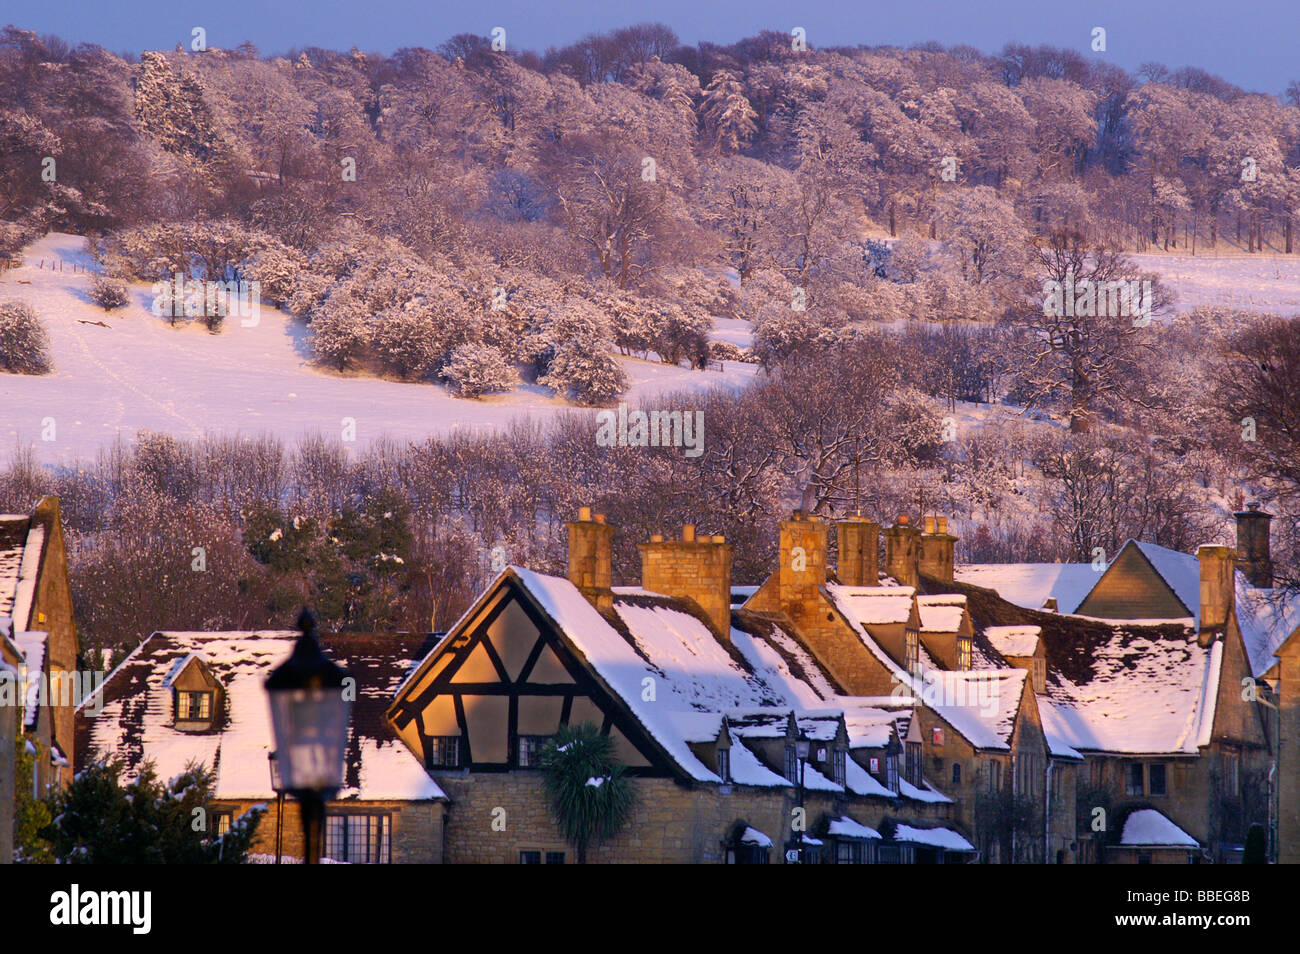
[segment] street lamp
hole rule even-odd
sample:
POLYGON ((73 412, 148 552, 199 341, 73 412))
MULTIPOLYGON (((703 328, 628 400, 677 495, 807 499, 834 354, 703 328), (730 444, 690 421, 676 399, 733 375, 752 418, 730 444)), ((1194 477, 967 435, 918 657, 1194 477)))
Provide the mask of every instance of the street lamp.
POLYGON ((276 795, 277 803, 276 833, 275 844, 275 864, 281 864, 282 852, 282 829, 285 793, 281 782, 276 752, 268 752, 268 762, 271 780, 271 786, 276 795))
POLYGON ((343 692, 347 673, 324 655, 316 638, 314 616, 305 608, 297 621, 301 633, 289 658, 272 672, 265 682, 269 697, 276 752, 274 761, 282 790, 295 796, 301 802, 307 864, 318 863, 322 853, 324 801, 334 796, 342 785, 350 705, 343 692))
POLYGON ((804 810, 805 772, 806 764, 811 752, 811 744, 809 739, 801 733, 796 742, 796 750, 799 772, 799 805, 802 824, 797 834, 797 848, 799 855, 799 863, 804 863, 804 830, 807 824, 806 814, 804 810))

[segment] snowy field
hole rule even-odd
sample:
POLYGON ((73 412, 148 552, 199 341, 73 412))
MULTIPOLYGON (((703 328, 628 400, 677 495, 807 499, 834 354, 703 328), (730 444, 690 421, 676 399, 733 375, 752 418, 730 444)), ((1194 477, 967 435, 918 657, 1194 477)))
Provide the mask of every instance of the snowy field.
MULTIPOLYGON (((23 267, 0 273, 0 300, 25 299, 36 309, 49 332, 54 373, 43 376, 0 374, 0 461, 8 460, 18 446, 32 446, 39 460, 55 464, 94 457, 98 449, 121 438, 128 443, 139 430, 162 431, 184 439, 211 434, 275 435, 289 442, 308 434, 341 435, 344 418, 355 419, 356 445, 361 448, 381 435, 408 441, 459 430, 482 431, 505 427, 512 419, 549 416, 575 407, 543 388, 524 384, 511 393, 471 400, 455 399, 441 386, 384 380, 364 375, 342 375, 318 368, 312 361, 303 324, 264 306, 257 327, 242 328, 238 317, 229 317, 221 334, 213 335, 196 322, 174 328, 150 312, 150 285, 131 285, 132 304, 108 314, 86 297, 94 269, 81 237, 54 233, 26 248, 23 267), (53 421, 53 440, 42 439, 49 433, 47 418, 53 421), (50 271, 53 260, 62 262, 63 271, 50 271), (92 272, 71 271, 74 263, 92 272)), ((633 358, 620 358, 632 385, 623 399, 632 404, 668 391, 741 388, 754 376, 755 365, 726 361, 723 372, 701 372, 633 358)), ((735 321, 721 337, 746 345, 747 324, 735 321)))
MULTIPOLYGON (((93 268, 81 237, 54 233, 27 248, 23 267, 0 273, 0 300, 21 297, 36 307, 50 335, 54 373, 40 377, 0 374, 0 461, 7 460, 18 446, 32 446, 39 460, 54 464, 89 458, 120 437, 128 443, 139 430, 162 431, 184 439, 210 434, 274 435, 289 442, 308 434, 340 435, 345 417, 355 420, 357 447, 384 436, 407 441, 457 431, 482 432, 503 427, 513 419, 544 417, 575 408, 543 388, 524 384, 511 393, 470 400, 456 399, 440 386, 384 380, 361 374, 340 375, 313 364, 304 326, 278 311, 263 307, 258 326, 246 329, 232 316, 218 336, 194 322, 175 328, 150 313, 150 287, 144 283, 131 286, 132 305, 107 314, 86 297, 93 268), (50 271, 56 260, 64 270, 50 271)), ((1162 273, 1177 293, 1179 311, 1208 303, 1300 316, 1300 258, 1151 254, 1133 255, 1142 268, 1162 273)), ((624 399, 633 404, 669 391, 744 387, 757 371, 754 365, 726 361, 723 372, 701 372, 621 356, 632 386, 624 399)), ((721 319, 713 336, 746 348, 753 338, 747 321, 721 319)), ((958 419, 978 427, 988 409, 959 408, 958 419)))
POLYGON ((1185 311, 1203 305, 1273 313, 1288 316, 1300 315, 1300 255, 1249 255, 1235 252, 1222 257, 1201 253, 1195 256, 1179 254, 1152 253, 1134 254, 1130 256, 1141 269, 1158 273, 1177 293, 1176 311, 1185 311))

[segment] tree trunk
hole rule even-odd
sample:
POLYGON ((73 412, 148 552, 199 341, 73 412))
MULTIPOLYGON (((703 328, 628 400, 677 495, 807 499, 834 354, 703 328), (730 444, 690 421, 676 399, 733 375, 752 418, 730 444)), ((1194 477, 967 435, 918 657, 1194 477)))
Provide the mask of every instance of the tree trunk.
POLYGON ((890 237, 896 237, 896 211, 894 201, 890 199, 888 210, 889 220, 890 237))

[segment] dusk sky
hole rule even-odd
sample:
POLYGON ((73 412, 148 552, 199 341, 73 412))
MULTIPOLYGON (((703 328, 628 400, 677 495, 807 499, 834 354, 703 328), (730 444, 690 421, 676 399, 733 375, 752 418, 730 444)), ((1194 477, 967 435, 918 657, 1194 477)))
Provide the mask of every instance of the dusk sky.
POLYGON ((205 27, 209 45, 228 48, 250 39, 266 54, 303 46, 346 49, 352 46, 387 53, 404 46, 434 47, 455 33, 487 34, 496 26, 505 27, 509 46, 539 51, 571 42, 585 34, 649 20, 667 23, 687 44, 703 40, 727 44, 765 28, 786 31, 802 25, 811 45, 907 45, 932 40, 948 45, 963 43, 991 52, 1012 41, 1076 48, 1090 56, 1103 56, 1130 70, 1151 59, 1172 67, 1199 66, 1245 88, 1276 94, 1300 74, 1293 57, 1300 26, 1295 0, 1255 0, 1249 3, 1226 3, 1221 0, 1102 0, 1054 4, 1035 0, 881 3, 778 2, 774 0, 669 0, 637 5, 580 0, 552 3, 492 0, 456 5, 416 0, 320 0, 316 2, 133 0, 129 5, 101 0, 65 0, 59 3, 5 0, 0 6, 0 22, 60 36, 72 42, 92 42, 118 52, 174 47, 178 41, 188 45, 193 26, 205 27), (1091 52, 1091 30, 1098 25, 1107 29, 1107 53, 1091 52))

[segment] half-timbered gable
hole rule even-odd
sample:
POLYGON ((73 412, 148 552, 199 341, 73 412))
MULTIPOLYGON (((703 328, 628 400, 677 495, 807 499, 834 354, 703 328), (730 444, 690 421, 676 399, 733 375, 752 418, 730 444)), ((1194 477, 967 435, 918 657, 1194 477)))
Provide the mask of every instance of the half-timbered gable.
POLYGON ((534 768, 541 746, 563 725, 592 723, 614 739, 616 756, 635 774, 668 775, 682 771, 588 663, 581 650, 512 569, 503 574, 437 646, 399 692, 388 714, 397 732, 431 770, 505 771, 534 768))

